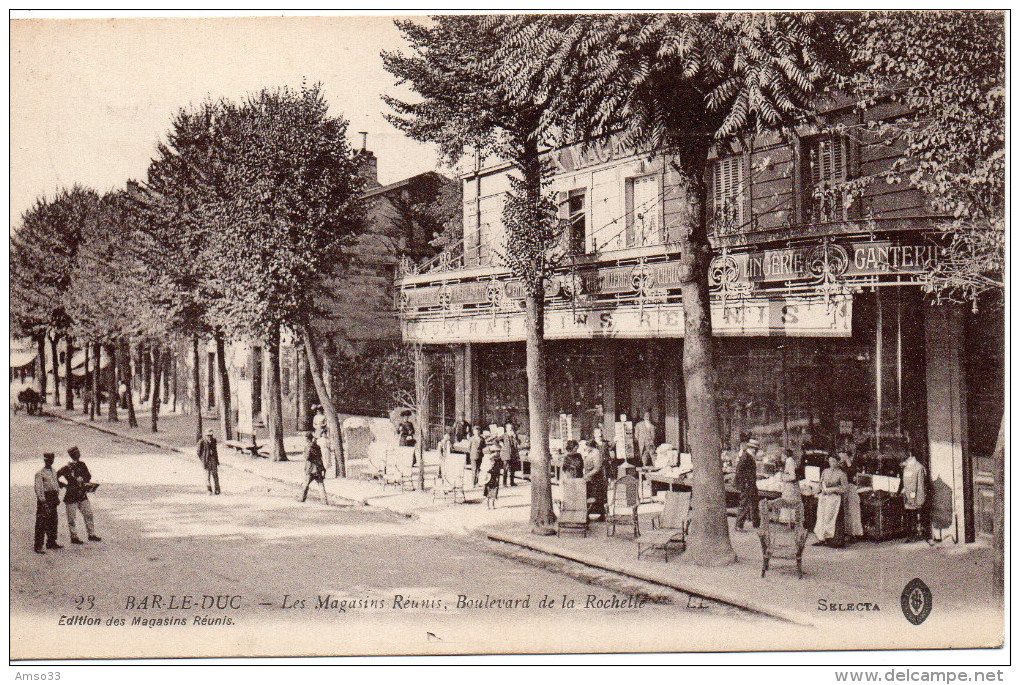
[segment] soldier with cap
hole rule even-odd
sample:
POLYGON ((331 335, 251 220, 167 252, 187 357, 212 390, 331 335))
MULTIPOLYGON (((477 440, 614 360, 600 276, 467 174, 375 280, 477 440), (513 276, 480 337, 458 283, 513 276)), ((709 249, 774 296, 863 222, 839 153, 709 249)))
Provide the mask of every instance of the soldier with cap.
POLYGON ((95 533, 93 512, 88 497, 89 490, 94 488, 91 484, 91 474, 85 463, 81 459, 80 449, 76 446, 67 450, 71 461, 56 473, 60 487, 66 488, 64 500, 71 542, 75 544, 84 544, 77 534, 76 523, 77 511, 80 511, 84 520, 89 541, 102 541, 95 533))
POLYGON ((37 501, 35 528, 34 550, 38 554, 46 554, 42 547, 45 539, 47 549, 61 549, 61 545, 57 544, 57 511, 59 503, 59 486, 56 474, 52 467, 55 457, 55 453, 43 453, 44 466, 35 476, 34 488, 37 501))
POLYGON ((220 488, 218 474, 218 463, 217 442, 213 434, 212 428, 208 428, 204 436, 199 443, 198 450, 198 456, 206 471, 207 475, 207 488, 210 494, 220 495, 220 488))

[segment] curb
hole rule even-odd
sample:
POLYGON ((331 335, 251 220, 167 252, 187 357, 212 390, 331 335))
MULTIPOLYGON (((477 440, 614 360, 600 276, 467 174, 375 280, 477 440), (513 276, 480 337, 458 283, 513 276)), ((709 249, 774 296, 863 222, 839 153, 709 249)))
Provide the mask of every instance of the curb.
POLYGON ((781 608, 758 602, 714 585, 710 585, 695 581, 682 581, 656 573, 633 569, 580 552, 559 548, 528 536, 491 530, 482 532, 488 539, 513 545, 579 563, 594 568, 600 569, 709 599, 781 620, 808 627, 817 627, 809 613, 781 608))

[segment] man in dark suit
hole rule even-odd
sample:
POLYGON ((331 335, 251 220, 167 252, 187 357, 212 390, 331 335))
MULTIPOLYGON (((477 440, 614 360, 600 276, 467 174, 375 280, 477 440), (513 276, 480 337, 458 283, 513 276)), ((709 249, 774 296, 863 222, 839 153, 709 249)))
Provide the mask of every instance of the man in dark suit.
POLYGON ((87 466, 81 459, 80 449, 75 446, 68 450, 71 461, 57 472, 57 476, 60 486, 66 488, 64 500, 71 542, 75 544, 84 544, 77 534, 76 522, 77 514, 80 511, 84 520, 89 541, 98 542, 102 539, 96 534, 92 509, 88 497, 90 487, 91 479, 91 475, 87 466))
POLYGON ((759 494, 757 487, 757 474, 756 457, 761 447, 758 440, 753 438, 748 440, 736 466, 735 479, 735 485, 740 493, 740 503, 735 526, 736 530, 743 531, 743 523, 749 518, 756 529, 760 524, 760 516, 758 508, 759 494))
POLYGON ((207 473, 207 488, 210 494, 220 495, 220 488, 218 474, 218 463, 217 442, 213 434, 212 428, 209 428, 199 444, 198 449, 198 456, 204 467, 207 473))

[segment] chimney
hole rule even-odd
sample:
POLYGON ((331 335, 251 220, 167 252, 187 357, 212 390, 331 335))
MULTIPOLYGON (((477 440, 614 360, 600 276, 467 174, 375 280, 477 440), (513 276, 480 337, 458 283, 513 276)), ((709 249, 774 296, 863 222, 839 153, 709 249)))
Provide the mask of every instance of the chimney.
POLYGON ((359 161, 359 173, 366 181, 366 185, 368 189, 379 187, 377 162, 377 158, 371 151, 367 149, 367 137, 368 133, 364 131, 357 132, 361 137, 361 145, 360 149, 356 154, 359 161))

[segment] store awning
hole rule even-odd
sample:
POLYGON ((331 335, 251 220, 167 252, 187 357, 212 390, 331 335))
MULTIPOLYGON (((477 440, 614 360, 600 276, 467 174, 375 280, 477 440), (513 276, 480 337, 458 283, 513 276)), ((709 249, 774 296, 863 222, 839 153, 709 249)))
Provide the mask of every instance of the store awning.
MULTIPOLYGON (((77 376, 85 376, 85 359, 86 355, 84 350, 80 349, 75 351, 72 357, 72 373, 77 376)), ((106 368, 109 364, 109 357, 104 354, 101 359, 101 368, 106 368)), ((89 360, 89 370, 95 369, 95 361, 94 356, 90 355, 89 360)))
POLYGON ((38 352, 37 350, 16 350, 18 351, 12 350, 10 353, 10 368, 20 368, 25 366, 34 362, 37 356, 38 352))

